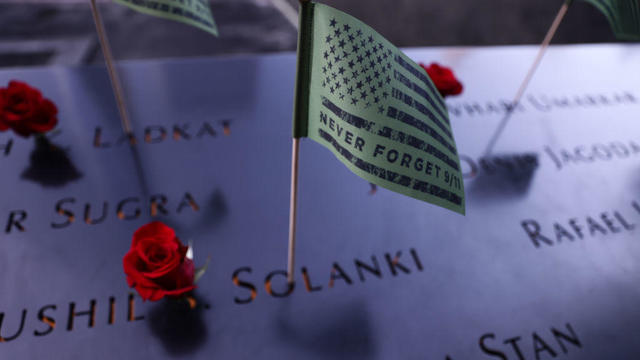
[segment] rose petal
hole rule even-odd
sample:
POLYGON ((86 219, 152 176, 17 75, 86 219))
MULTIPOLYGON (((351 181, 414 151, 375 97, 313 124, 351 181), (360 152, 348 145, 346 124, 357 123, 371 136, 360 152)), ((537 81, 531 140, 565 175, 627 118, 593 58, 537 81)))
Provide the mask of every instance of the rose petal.
POLYGON ((196 285, 193 285, 179 289, 167 291, 164 291, 164 294, 168 296, 176 296, 184 294, 189 292, 192 291, 198 287, 196 285))
POLYGON ((162 241, 165 239, 151 238, 145 238, 138 242, 134 249, 138 256, 144 264, 144 268, 140 268, 141 271, 153 273, 156 274, 153 277, 161 276, 177 267, 182 260, 183 256, 177 243, 173 242, 167 243, 162 241), (157 248, 163 248, 163 250, 166 254, 166 256, 162 262, 158 262, 148 256, 158 251, 157 248))
POLYGON ((174 230, 163 223, 158 221, 156 221, 145 225, 141 227, 134 233, 132 242, 132 246, 135 246, 136 243, 142 239, 150 237, 163 237, 171 239, 177 239, 174 230))
POLYGON ((436 63, 433 63, 428 66, 421 64, 420 65, 427 73, 442 96, 445 97, 451 95, 458 95, 463 91, 463 87, 456 77, 451 69, 440 65, 436 63))
POLYGON ((166 296, 178 296, 194 289, 193 281, 195 270, 194 262, 186 257, 188 248, 181 243, 171 228, 160 222, 154 222, 143 226, 134 233, 131 247, 123 258, 123 265, 129 286, 134 287, 144 300, 156 301, 166 296))
POLYGON ((177 254, 173 254, 171 260, 160 267, 153 269, 149 269, 141 272, 146 278, 154 279, 162 277, 170 273, 179 267, 181 259, 177 254))
POLYGON ((57 108, 50 100, 43 98, 40 91, 23 82, 12 80, 7 88, 0 89, 0 131, 4 130, 8 127, 12 129, 18 135, 25 137, 35 133, 43 133, 49 131, 57 125, 57 108))

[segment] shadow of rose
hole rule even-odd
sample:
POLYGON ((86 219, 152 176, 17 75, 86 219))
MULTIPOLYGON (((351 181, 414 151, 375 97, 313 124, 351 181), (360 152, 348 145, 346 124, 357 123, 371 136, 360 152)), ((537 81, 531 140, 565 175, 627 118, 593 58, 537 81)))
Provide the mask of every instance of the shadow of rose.
POLYGON ((161 342, 168 354, 175 356, 184 355, 194 353, 206 342, 208 330, 204 318, 204 312, 209 306, 204 300, 194 294, 197 304, 195 308, 191 309, 187 301, 183 299, 165 299, 156 304, 150 311, 148 317, 148 323, 152 332, 161 342))
POLYGON ((56 145, 44 137, 38 137, 33 151, 31 152, 29 165, 21 174, 21 179, 32 181, 46 187, 61 187, 66 185, 83 177, 83 175, 75 166, 69 157, 67 151, 56 145))

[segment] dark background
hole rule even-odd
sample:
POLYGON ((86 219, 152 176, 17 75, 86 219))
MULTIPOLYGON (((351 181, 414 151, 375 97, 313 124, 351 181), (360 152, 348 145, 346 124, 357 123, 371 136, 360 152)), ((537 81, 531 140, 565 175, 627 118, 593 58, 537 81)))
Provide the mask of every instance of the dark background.
MULTIPOLYGON (((347 12, 369 24, 398 46, 476 46, 534 44, 541 42, 563 0, 516 1, 512 0, 434 0, 428 1, 406 0, 359 0, 345 1, 327 0, 327 4, 347 12)), ((296 44, 296 30, 273 4, 271 0, 212 0, 212 8, 222 36, 215 38, 200 30, 181 24, 137 13, 123 6, 104 0, 100 4, 116 59, 135 59, 294 51, 296 44)), ((102 61, 88 0, 0 0, 0 66, 90 63, 102 61)), ((615 41, 604 16, 588 4, 578 1, 573 5, 554 39, 555 44, 615 41)), ((291 0, 281 0, 296 8, 298 2, 291 0)))

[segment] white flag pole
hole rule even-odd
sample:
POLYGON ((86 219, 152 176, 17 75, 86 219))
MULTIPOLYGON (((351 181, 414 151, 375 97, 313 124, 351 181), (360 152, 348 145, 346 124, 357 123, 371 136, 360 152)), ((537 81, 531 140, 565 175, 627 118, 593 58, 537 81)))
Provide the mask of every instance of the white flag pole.
POLYGON ((542 43, 535 59, 519 88, 504 117, 499 124, 490 141, 485 151, 484 155, 489 157, 499 137, 506 126, 512 114, 520 102, 522 97, 541 61, 558 28, 567 12, 573 0, 566 0, 558 12, 542 43))
MULTIPOLYGON (((300 138, 294 137, 292 143, 291 177, 290 198, 289 230, 288 247, 287 279, 289 284, 294 284, 295 253, 296 242, 297 214, 298 182, 299 156, 300 138)), ((308 0, 299 0, 301 7, 303 3, 310 2, 308 0)))
POLYGON ((112 87, 120 115, 122 128, 126 135, 131 136, 132 134, 132 129, 128 111, 126 106, 125 99, 117 70, 115 67, 113 57, 102 20, 95 0, 90 0, 92 12, 100 44, 105 60, 112 87))
POLYGON ((298 186, 299 151, 300 138, 293 138, 291 170, 290 208, 289 227, 288 256, 288 265, 287 269, 288 281, 291 285, 294 281, 295 251, 296 239, 296 229, 298 186))

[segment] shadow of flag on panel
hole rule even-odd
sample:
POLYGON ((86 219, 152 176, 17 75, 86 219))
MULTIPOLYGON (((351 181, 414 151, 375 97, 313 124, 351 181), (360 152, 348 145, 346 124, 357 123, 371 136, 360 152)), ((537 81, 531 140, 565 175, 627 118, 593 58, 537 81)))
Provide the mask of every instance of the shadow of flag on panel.
POLYGON ((326 147, 354 173, 375 185, 464 214, 465 210, 465 198, 459 158, 445 103, 425 71, 370 27, 349 15, 325 5, 311 2, 302 2, 300 10, 300 26, 293 134, 294 138, 308 137, 326 147))
POLYGON ((218 36, 218 30, 211 11, 210 5, 207 0, 194 0, 186 1, 164 0, 112 0, 115 2, 129 7, 139 12, 184 23, 201 29, 215 36, 218 36))

